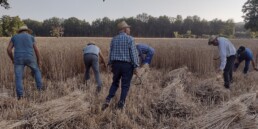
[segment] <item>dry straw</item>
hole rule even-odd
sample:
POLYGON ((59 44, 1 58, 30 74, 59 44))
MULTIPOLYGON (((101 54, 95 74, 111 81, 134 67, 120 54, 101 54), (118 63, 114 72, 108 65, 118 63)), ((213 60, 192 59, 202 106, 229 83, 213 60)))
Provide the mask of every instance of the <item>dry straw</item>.
POLYGON ((221 107, 210 111, 206 114, 202 115, 199 117, 190 122, 190 127, 189 125, 183 128, 209 129, 228 129, 234 127, 234 129, 246 128, 251 129, 257 129, 258 127, 258 123, 257 119, 253 116, 254 117, 249 116, 247 111, 252 102, 256 101, 256 93, 248 93, 250 94, 246 94, 242 95, 234 100, 230 101, 221 107), (237 125, 239 126, 237 128, 236 124, 237 125))
POLYGON ((81 92, 77 91, 70 94, 64 97, 54 100, 49 101, 41 104, 42 105, 34 105, 32 108, 28 109, 24 115, 24 119, 16 122, 8 121, 2 121, 0 125, 0 127, 8 128, 21 127, 28 126, 34 128, 57 128, 61 127, 66 123, 75 119, 81 116, 86 112, 89 110, 89 103, 85 102, 84 99, 85 95, 81 92))

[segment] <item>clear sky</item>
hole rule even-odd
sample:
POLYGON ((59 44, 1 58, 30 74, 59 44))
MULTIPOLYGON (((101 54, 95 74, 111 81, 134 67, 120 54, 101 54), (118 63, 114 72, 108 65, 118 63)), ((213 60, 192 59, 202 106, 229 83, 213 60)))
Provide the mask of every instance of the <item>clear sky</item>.
POLYGON ((164 15, 171 17, 176 17, 176 15, 181 15, 184 19, 187 16, 192 16, 197 15, 202 19, 211 20, 217 18, 223 20, 233 19, 236 22, 242 22, 242 7, 247 0, 105 0, 105 2, 102 0, 9 0, 11 7, 10 9, 6 10, 2 7, 0 7, 0 16, 5 15, 14 16, 18 15, 21 19, 25 19, 29 18, 35 20, 42 21, 49 18, 54 17, 63 18, 76 17, 81 20, 85 19, 86 21, 91 22, 98 18, 108 17, 111 19, 115 19, 125 17, 134 17, 139 14, 146 13, 149 15, 156 17, 164 15))

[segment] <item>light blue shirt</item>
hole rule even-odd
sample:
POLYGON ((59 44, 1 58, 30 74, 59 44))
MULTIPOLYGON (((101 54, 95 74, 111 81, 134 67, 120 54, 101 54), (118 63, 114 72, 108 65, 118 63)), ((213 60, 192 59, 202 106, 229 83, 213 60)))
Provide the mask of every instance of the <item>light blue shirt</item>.
POLYGON ((84 54, 94 54, 98 56, 100 52, 100 50, 98 46, 94 45, 87 45, 83 50, 84 54))
POLYGON ((229 57, 233 55, 236 55, 236 50, 234 46, 231 42, 231 41, 226 38, 222 37, 218 37, 217 39, 219 44, 218 46, 219 50, 221 63, 220 64, 220 69, 223 70, 224 70, 224 69, 226 65, 227 57, 229 57))

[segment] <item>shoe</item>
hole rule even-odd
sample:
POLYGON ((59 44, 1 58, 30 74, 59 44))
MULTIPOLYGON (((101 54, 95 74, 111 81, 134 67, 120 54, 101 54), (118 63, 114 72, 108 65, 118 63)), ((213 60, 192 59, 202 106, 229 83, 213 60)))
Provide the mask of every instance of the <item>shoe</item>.
POLYGON ((19 100, 21 100, 25 97, 21 96, 18 96, 17 99, 19 100))
POLYGON ((105 102, 102 106, 101 110, 103 111, 107 108, 109 107, 109 102, 105 102))
POLYGON ((124 103, 120 101, 119 103, 118 101, 117 108, 118 109, 122 110, 124 107, 124 103))
POLYGON ((97 86, 96 91, 96 93, 100 93, 102 88, 101 86, 97 86))
POLYGON ((230 89, 229 85, 224 85, 224 86, 226 89, 230 89))

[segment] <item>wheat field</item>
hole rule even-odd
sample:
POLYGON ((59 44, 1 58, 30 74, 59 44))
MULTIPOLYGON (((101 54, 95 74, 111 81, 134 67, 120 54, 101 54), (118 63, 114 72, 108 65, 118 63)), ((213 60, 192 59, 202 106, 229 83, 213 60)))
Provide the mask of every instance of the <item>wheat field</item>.
MULTIPOLYGON (((109 45, 112 38, 61 37, 63 38, 49 38, 37 37, 36 39, 42 59, 42 63, 41 70, 43 78, 43 85, 47 88, 41 93, 37 92, 34 80, 30 74, 30 70, 26 67, 23 82, 25 99, 20 101, 16 100, 15 93, 13 66, 7 55, 6 50, 10 38, 0 38, 0 128, 47 128, 55 129, 60 128, 68 129, 72 128, 77 129, 172 129, 176 128, 181 129, 242 129, 246 128, 251 129, 258 129, 258 116, 257 118, 258 104, 256 98, 258 90, 258 73, 250 67, 250 72, 246 75, 242 74, 243 62, 234 76, 234 82, 230 90, 224 89, 222 77, 214 72, 219 62, 212 59, 218 57, 218 51, 216 47, 208 46, 207 39, 178 39, 136 38, 134 42, 150 44, 155 50, 155 54, 149 71, 142 76, 142 85, 136 85, 137 79, 133 78, 130 90, 127 98, 125 110, 116 110, 115 106, 120 95, 120 90, 118 90, 116 95, 112 101, 110 106, 106 111, 101 111, 101 105, 104 101, 112 81, 112 74, 106 71, 101 66, 101 77, 103 81, 103 88, 100 94, 95 94, 96 83, 92 71, 90 83, 86 86, 83 82, 84 71, 83 56, 82 50, 88 42, 93 41, 100 47, 106 61, 108 57, 109 45)), ((231 39, 237 49, 241 44, 252 49, 254 54, 255 60, 257 63, 258 49, 257 40, 251 39, 231 39)))

